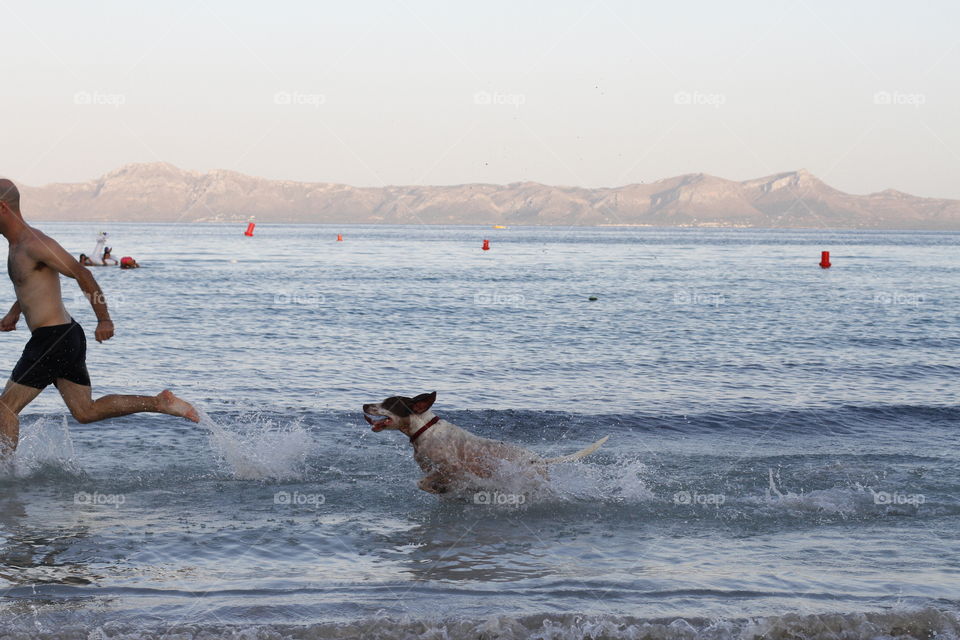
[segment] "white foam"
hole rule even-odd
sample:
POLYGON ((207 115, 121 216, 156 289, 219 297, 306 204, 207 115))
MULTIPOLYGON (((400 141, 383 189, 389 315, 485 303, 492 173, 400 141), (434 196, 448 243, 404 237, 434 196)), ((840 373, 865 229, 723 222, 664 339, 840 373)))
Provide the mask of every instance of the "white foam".
POLYGON ((835 487, 798 493, 788 490, 784 490, 779 486, 780 481, 779 472, 769 468, 768 472, 769 482, 764 498, 747 498, 745 502, 753 502, 777 508, 782 508, 790 511, 823 513, 845 515, 868 509, 873 503, 872 493, 865 487, 855 482, 846 487, 835 487))
POLYGON ((597 465, 585 460, 548 465, 545 477, 540 475, 530 467, 506 461, 500 461, 493 475, 488 478, 470 477, 464 486, 454 491, 451 497, 471 499, 469 493, 477 491, 497 492, 503 494, 521 494, 526 498, 521 505, 550 502, 606 501, 621 503, 636 503, 652 500, 654 496, 645 479, 647 468, 639 459, 618 460, 614 465, 597 465))
POLYGON ((299 419, 283 424, 267 419, 261 414, 251 414, 227 425, 221 425, 201 410, 201 426, 209 430, 209 440, 215 456, 222 466, 229 470, 234 478, 248 480, 288 480, 302 477, 304 465, 307 457, 314 447, 314 441, 304 429, 299 419))
POLYGON ((181 624, 156 628, 137 627, 123 622, 111 622, 99 627, 61 626, 55 630, 26 629, 8 632, 2 637, 14 640, 175 640, 325 640, 337 638, 363 638, 367 640, 598 640, 739 640, 763 638, 774 640, 873 640, 881 638, 937 638, 943 640, 956 640, 960 634, 960 619, 953 613, 929 609, 855 613, 827 613, 816 615, 790 614, 741 620, 668 619, 656 621, 617 616, 564 615, 498 616, 483 620, 422 620, 375 617, 350 622, 300 625, 279 625, 181 624))
POLYGON ((54 467, 71 472, 79 470, 75 459, 74 445, 70 436, 66 415, 59 416, 41 416, 29 423, 21 424, 20 438, 16 452, 12 459, 12 467, 9 462, 0 472, 20 478, 32 476, 45 468, 54 467))

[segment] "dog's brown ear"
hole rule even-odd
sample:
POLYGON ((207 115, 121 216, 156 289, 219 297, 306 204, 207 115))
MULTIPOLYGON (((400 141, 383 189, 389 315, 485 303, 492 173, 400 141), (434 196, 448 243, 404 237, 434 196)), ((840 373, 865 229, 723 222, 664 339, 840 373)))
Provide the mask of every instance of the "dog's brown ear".
POLYGON ((412 409, 414 413, 421 414, 429 410, 436 400, 437 392, 435 391, 428 394, 420 394, 412 399, 412 409))

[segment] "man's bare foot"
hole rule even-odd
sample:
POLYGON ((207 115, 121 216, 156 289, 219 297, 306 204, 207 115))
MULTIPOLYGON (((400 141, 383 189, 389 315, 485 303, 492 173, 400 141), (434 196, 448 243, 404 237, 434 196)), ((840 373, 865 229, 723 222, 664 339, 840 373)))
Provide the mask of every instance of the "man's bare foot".
POLYGON ((176 396, 170 390, 165 390, 156 396, 158 403, 158 410, 163 413, 179 417, 183 417, 196 423, 199 423, 199 415, 196 409, 192 405, 176 396))

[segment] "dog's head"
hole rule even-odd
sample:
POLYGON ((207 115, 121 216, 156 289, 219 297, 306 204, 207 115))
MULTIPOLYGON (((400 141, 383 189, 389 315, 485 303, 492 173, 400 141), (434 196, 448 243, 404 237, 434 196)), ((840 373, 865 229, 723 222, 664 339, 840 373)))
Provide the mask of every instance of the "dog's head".
POLYGON ((405 432, 416 423, 423 422, 421 416, 430 410, 436 399, 437 392, 432 392, 418 395, 412 398, 400 396, 392 396, 379 403, 363 405, 364 418, 372 427, 373 431, 377 432, 387 429, 395 429, 405 432))

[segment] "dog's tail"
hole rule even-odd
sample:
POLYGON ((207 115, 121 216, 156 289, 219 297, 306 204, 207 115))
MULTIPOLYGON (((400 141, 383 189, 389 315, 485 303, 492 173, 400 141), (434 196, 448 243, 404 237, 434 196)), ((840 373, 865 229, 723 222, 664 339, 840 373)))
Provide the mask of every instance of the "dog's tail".
POLYGON ((598 449, 608 440, 609 436, 605 436, 589 446, 575 453, 570 455, 547 459, 541 461, 545 464, 549 464, 562 463, 574 461, 582 458, 593 453, 598 449))

